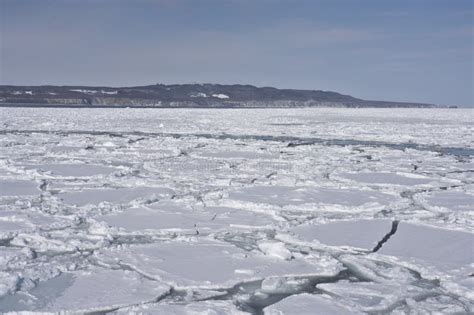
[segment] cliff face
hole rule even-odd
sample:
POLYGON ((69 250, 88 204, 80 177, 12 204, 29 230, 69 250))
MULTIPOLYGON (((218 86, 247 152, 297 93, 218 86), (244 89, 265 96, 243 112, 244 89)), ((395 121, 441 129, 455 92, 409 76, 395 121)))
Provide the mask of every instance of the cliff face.
POLYGON ((215 107, 219 108, 258 107, 376 107, 435 107, 431 104, 408 103, 377 101, 368 101, 341 94, 334 92, 315 90, 278 89, 269 87, 257 87, 249 85, 190 84, 176 85, 166 85, 158 84, 147 86, 114 88, 106 87, 64 86, 0 86, 0 106, 62 106, 121 107, 125 106, 136 107, 215 107))

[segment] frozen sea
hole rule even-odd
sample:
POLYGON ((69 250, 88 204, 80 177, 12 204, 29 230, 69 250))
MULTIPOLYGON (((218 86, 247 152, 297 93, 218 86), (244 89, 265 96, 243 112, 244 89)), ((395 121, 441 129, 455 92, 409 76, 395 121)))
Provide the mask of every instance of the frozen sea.
POLYGON ((92 312, 118 314, 341 314, 377 313, 412 314, 450 313, 465 314, 474 312, 474 110, 468 109, 98 109, 0 108, 0 313, 32 312, 92 312))

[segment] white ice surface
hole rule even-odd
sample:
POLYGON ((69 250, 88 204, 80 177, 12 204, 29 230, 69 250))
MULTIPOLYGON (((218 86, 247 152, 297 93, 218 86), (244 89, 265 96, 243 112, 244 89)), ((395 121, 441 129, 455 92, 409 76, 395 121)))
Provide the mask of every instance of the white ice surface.
POLYGON ((289 260, 293 257, 292 256, 291 252, 286 248, 284 243, 280 242, 276 242, 264 241, 257 244, 260 250, 268 256, 273 257, 274 257, 285 260, 289 260))
POLYGON ((467 110, 427 109, 146 109, 94 109, 0 108, 0 307, 2 311, 27 310, 111 310, 150 313, 223 313, 245 311, 261 312, 299 307, 299 313, 314 309, 338 313, 346 311, 412 313, 469 313, 474 311, 472 241, 474 226, 473 195, 474 111, 467 110), (394 219, 400 222, 395 233, 389 236, 394 219), (379 245, 377 253, 370 252, 379 245))
POLYGON ((73 177, 88 177, 96 175, 107 175, 117 170, 116 169, 109 167, 99 165, 81 164, 43 164, 33 167, 41 171, 50 172, 54 175, 73 177))
POLYGON ((56 312, 63 311, 86 312, 112 310, 116 308, 153 301, 168 293, 170 289, 167 285, 158 282, 145 279, 130 271, 118 271, 94 268, 90 270, 64 273, 56 277, 42 283, 33 289, 27 294, 20 292, 5 298, 0 304, 0 311, 21 311, 30 310, 56 312))
POLYGON ((23 180, 0 180, 0 197, 7 196, 30 195, 35 195, 41 193, 37 187, 38 186, 35 182, 23 180))
POLYGON ((439 192, 434 192, 425 197, 424 197, 426 201, 428 206, 434 207, 438 207, 454 211, 474 211, 474 196, 473 194, 460 191, 437 191, 439 192))
POLYGON ((342 314, 340 315, 349 314, 355 314, 359 313, 339 305, 327 295, 313 295, 305 293, 288 297, 277 303, 265 308, 264 314, 269 315, 311 315, 316 314, 325 315, 342 314))
MULTIPOLYGON (((415 301, 424 299, 424 289, 414 285, 401 285, 395 282, 382 284, 371 282, 351 283, 347 281, 343 281, 336 283, 318 285, 318 288, 325 293, 330 295, 340 303, 344 304, 348 308, 354 311, 377 313, 407 313, 403 307, 407 302, 417 304, 415 301)), ((432 309, 422 306, 420 308, 420 313, 425 313, 430 314, 433 310, 441 308, 446 313, 461 313, 464 311, 462 307, 456 306, 451 306, 447 303, 443 306, 443 299, 435 296, 430 302, 432 309)), ((446 302, 453 302, 447 297, 446 302)))
POLYGON ((311 242, 317 241, 326 245, 335 246, 350 246, 369 250, 375 247, 378 241, 382 239, 391 229, 392 223, 390 220, 356 220, 352 221, 338 221, 325 224, 309 224, 301 225, 291 229, 291 232, 295 234, 298 237, 306 241, 311 242))
POLYGON ((462 267, 471 265, 471 272, 474 272, 474 234, 466 232, 443 229, 420 225, 402 223, 400 223, 396 234, 391 237, 389 241, 383 246, 379 252, 383 254, 395 256, 406 259, 420 260, 429 265, 433 265, 442 270, 448 271, 462 267))
POLYGON ((31 232, 39 230, 37 229, 59 228, 68 224, 69 220, 65 218, 48 216, 42 213, 23 211, 4 210, 6 211, 0 211, 0 240, 10 237, 21 232, 31 232))
POLYGON ((76 192, 68 192, 60 195, 60 197, 65 203, 78 206, 83 206, 89 204, 98 204, 102 202, 109 202, 121 204, 122 203, 128 203, 139 198, 150 198, 154 196, 169 196, 173 194, 172 190, 166 188, 140 187, 136 187, 134 188, 102 189, 93 189, 76 192))
POLYGON ((400 174, 384 172, 366 172, 362 173, 350 173, 343 175, 347 178, 356 181, 364 183, 383 184, 392 184, 397 185, 410 186, 422 184, 426 184, 430 182, 430 178, 425 178, 422 176, 413 176, 412 174, 400 174), (412 175, 408 177, 407 175, 412 175))
POLYGON ((112 227, 122 228, 128 231, 161 230, 189 231, 190 230, 194 233, 198 231, 204 232, 210 230, 236 228, 259 228, 271 226, 273 222, 269 217, 261 214, 254 214, 250 212, 232 208, 218 207, 209 207, 205 209, 193 210, 170 205, 165 205, 157 207, 149 207, 129 208, 121 212, 109 214, 97 217, 96 219, 105 222, 112 227))
POLYGON ((163 303, 159 304, 146 304, 141 306, 130 308, 126 308, 116 313, 121 314, 158 314, 181 315, 244 315, 249 313, 238 310, 236 306, 230 301, 200 301, 198 302, 193 302, 182 304, 167 304, 163 303))
POLYGON ((334 261, 326 259, 325 263, 315 264, 309 259, 297 259, 289 261, 283 260, 278 257, 267 256, 257 252, 247 252, 227 243, 215 241, 198 240, 189 242, 173 242, 139 245, 127 248, 108 249, 97 252, 97 258, 107 264, 124 264, 147 275, 179 287, 200 286, 212 288, 231 287, 240 282, 280 275, 305 275, 309 274, 328 275, 333 275, 338 272, 340 266, 334 261))
POLYGON ((292 205, 299 205, 307 203, 314 203, 358 207, 362 206, 366 204, 370 205, 379 204, 386 205, 396 199, 388 194, 371 191, 365 191, 354 189, 332 189, 308 187, 268 186, 253 186, 255 187, 246 188, 234 191, 229 194, 229 198, 247 202, 262 203, 270 204, 279 206, 292 205))

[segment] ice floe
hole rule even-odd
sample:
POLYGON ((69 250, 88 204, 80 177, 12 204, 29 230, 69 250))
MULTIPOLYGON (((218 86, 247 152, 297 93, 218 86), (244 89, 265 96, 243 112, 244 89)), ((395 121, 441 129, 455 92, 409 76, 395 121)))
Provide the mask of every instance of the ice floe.
POLYGON ((302 314, 306 315, 319 314, 323 315, 338 314, 357 314, 358 312, 339 305, 333 299, 327 295, 314 295, 305 293, 303 294, 295 295, 288 297, 277 303, 276 303, 264 309, 264 314, 269 315, 302 314))
POLYGON ((374 248, 377 244, 391 229, 392 221, 388 220, 353 220, 349 221, 338 221, 325 224, 307 224, 298 226, 291 229, 291 232, 296 234, 299 238, 309 242, 320 242, 320 243, 332 246, 347 246, 370 250, 374 248))
POLYGON ((35 182, 31 181, 23 180, 0 180, 0 197, 7 196, 17 196, 32 195, 36 195, 40 193, 38 186, 35 182))
POLYGON ((341 268, 335 260, 332 265, 323 266, 312 263, 310 259, 296 259, 288 261, 264 255, 257 252, 248 252, 223 242, 208 240, 197 240, 188 242, 180 241, 141 245, 124 248, 112 248, 98 252, 98 258, 107 264, 125 264, 131 268, 149 276, 180 287, 199 286, 213 288, 232 287, 240 282, 280 275, 303 275, 310 274, 333 275, 341 268))
POLYGON ((112 311, 117 308, 154 301, 169 292, 170 287, 159 282, 146 279, 131 271, 111 270, 98 268, 87 270, 65 273, 42 283, 34 288, 28 293, 19 291, 0 300, 0 311, 25 311, 29 310, 51 312, 91 312, 112 311))
POLYGON ((78 206, 82 206, 90 204, 99 204, 105 202, 118 204, 129 203, 134 200, 140 198, 165 197, 169 198, 173 194, 172 190, 167 188, 139 187, 133 188, 103 189, 92 189, 75 192, 66 192, 59 195, 59 196, 65 203, 78 206))

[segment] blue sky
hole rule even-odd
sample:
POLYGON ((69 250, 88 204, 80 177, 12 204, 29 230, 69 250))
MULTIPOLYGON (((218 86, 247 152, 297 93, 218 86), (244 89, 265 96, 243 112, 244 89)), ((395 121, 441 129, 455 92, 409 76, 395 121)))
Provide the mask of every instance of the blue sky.
POLYGON ((402 101, 413 101, 466 106, 474 105, 473 83, 474 19, 474 1, 470 0, 275 0, 80 0, 1 0, 0 84, 27 85, 40 85, 45 84, 127 86, 161 83, 186 83, 197 82, 253 84, 259 86, 331 90, 367 99, 402 101))

